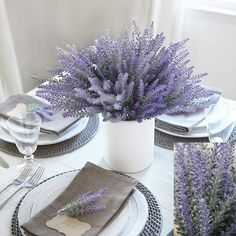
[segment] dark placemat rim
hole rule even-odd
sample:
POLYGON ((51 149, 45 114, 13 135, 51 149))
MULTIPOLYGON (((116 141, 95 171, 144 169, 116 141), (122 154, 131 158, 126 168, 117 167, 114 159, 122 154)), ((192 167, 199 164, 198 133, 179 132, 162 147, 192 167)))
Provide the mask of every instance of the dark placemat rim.
MULTIPOLYGON (((169 134, 166 133, 162 131, 155 127, 155 145, 169 150, 174 150, 174 143, 176 143, 181 142, 179 143, 188 142, 196 142, 194 143, 201 142, 199 143, 208 142, 208 143, 210 142, 208 137, 191 138, 187 137, 181 137, 169 134)), ((229 142, 232 142, 236 140, 236 124, 235 127, 229 139, 229 142)))

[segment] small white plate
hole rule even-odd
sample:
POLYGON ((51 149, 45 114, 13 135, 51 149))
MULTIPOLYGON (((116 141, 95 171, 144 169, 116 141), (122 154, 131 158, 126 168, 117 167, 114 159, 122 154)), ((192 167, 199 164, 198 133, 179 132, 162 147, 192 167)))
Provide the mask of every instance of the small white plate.
MULTIPOLYGON (((99 235, 102 236, 138 236, 145 226, 148 216, 148 205, 145 198, 142 193, 135 189, 134 193, 133 193, 125 207, 120 212, 103 230, 99 235)), ((41 210, 44 208, 59 196, 63 191, 67 187, 78 172, 69 172, 59 176, 51 179, 43 183, 34 189, 25 197, 20 206, 18 215, 19 225, 21 225, 28 221, 41 210)), ((23 235, 25 235, 22 229, 21 230, 23 235)))
MULTIPOLYGON (((227 122, 227 115, 228 117, 227 109, 228 103, 227 99, 221 98, 220 99, 218 103, 217 103, 215 107, 212 111, 210 115, 212 120, 213 121, 211 122, 216 124, 216 128, 215 132, 219 132, 225 129, 229 124, 229 122, 227 122)), ((171 131, 159 128, 155 128, 165 133, 175 136, 179 137, 192 138, 199 138, 208 137, 207 126, 206 122, 204 119, 202 122, 197 125, 189 132, 171 132, 171 131)), ((175 122, 179 124, 183 126, 185 122, 183 118, 180 124, 179 120, 175 122)))
MULTIPOLYGON (((90 118, 86 117, 79 120, 74 124, 72 125, 65 131, 59 135, 53 134, 40 133, 38 143, 38 145, 49 145, 59 143, 69 139, 80 133, 86 126, 89 119, 90 118)), ((5 141, 10 143, 14 143, 14 141, 8 132, 4 127, 4 125, 3 124, 1 128, 0 126, 0 138, 5 141)))

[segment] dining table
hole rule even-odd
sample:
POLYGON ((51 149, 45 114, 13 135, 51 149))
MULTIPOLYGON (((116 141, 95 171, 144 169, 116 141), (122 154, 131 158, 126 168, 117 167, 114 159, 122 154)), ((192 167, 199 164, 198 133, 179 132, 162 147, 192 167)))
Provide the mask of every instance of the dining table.
MULTIPOLYGON (((154 151, 154 159, 152 165, 145 170, 137 173, 127 174, 135 178, 149 189, 156 198, 158 203, 159 203, 162 215, 162 225, 161 236, 165 236, 169 234, 173 228, 174 216, 174 151, 155 146, 154 151)), ((41 181, 57 174, 75 169, 80 169, 89 161, 108 170, 109 168, 104 161, 103 134, 103 120, 100 118, 99 126, 95 137, 83 146, 69 153, 53 157, 36 158, 36 162, 43 164, 46 168, 41 181)), ((23 189, 15 196, 8 203, 4 208, 0 210, 0 236, 7 236, 11 235, 11 223, 13 214, 16 207, 21 198, 28 191, 23 189)), ((0 151, 0 155, 8 164, 10 168, 2 168, 0 165, 0 190, 3 188, 19 175, 17 168, 17 164, 22 160, 20 157, 13 156, 0 151)), ((1 202, 14 191, 18 188, 14 186, 0 194, 0 202, 1 202)), ((37 203, 37 196, 34 201, 37 203)))

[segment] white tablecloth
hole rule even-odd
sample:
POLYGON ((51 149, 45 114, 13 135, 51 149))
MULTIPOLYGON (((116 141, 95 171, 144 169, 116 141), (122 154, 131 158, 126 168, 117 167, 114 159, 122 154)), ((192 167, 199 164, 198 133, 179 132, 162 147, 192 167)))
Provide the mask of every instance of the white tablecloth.
MULTIPOLYGON (((130 175, 136 178, 148 188, 149 188, 156 197, 161 207, 163 218, 162 236, 166 236, 170 232, 173 227, 173 152, 159 147, 155 147, 155 156, 153 164, 147 170, 130 175)), ((38 159, 36 161, 43 162, 46 167, 46 170, 43 179, 47 178, 58 173, 78 168, 82 168, 87 161, 89 161, 103 167, 108 168, 105 164, 103 160, 102 135, 102 128, 100 127, 96 136, 87 144, 81 148, 68 154, 52 158, 38 159)), ((23 190, 8 203, 0 212, 0 223, 1 221, 0 232, 0 236, 10 236, 11 219, 15 208, 20 199, 27 191, 23 190)), ((18 174, 16 168, 17 163, 22 160, 21 158, 8 155, 0 151, 0 156, 6 160, 11 167, 8 169, 4 169, 0 166, 0 189, 1 189, 13 180, 18 174)), ((9 188, 5 193, 0 195, 0 202, 12 192, 14 191, 16 187, 9 188)))

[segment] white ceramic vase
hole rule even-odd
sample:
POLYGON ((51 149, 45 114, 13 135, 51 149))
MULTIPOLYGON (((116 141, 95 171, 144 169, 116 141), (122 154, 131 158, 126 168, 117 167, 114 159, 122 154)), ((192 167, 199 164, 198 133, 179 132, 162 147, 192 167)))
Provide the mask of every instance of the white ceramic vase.
POLYGON ((146 120, 140 123, 136 121, 122 121, 117 123, 107 122, 103 122, 104 142, 104 159, 106 163, 111 169, 122 172, 128 173, 132 173, 141 171, 145 169, 151 165, 153 161, 154 153, 154 119, 146 120))

